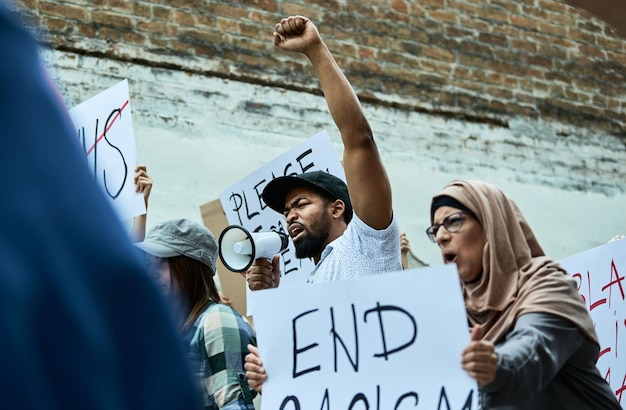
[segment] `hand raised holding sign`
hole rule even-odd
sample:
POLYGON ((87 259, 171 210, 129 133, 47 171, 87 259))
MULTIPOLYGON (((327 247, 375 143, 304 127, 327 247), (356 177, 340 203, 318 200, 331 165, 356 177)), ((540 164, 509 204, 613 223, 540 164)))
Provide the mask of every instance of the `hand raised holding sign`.
POLYGON ((134 217, 130 235, 133 242, 139 242, 144 240, 146 232, 147 214, 149 197, 150 195, 153 183, 152 178, 147 173, 147 169, 146 165, 140 164, 135 169, 134 181, 135 185, 135 191, 139 193, 143 193, 146 210, 146 213, 134 217))
POLYGON ((146 209, 148 206, 148 198, 149 198, 153 183, 152 178, 147 174, 147 170, 146 165, 138 165, 135 169, 134 181, 135 185, 135 191, 139 193, 143 193, 146 209))

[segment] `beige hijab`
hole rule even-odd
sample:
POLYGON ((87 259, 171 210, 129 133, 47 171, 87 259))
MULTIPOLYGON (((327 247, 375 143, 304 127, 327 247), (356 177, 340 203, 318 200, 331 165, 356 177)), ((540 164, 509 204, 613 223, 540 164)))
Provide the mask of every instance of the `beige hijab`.
POLYGON ((497 342, 514 327, 517 318, 524 313, 541 312, 560 316, 574 323, 586 337, 598 344, 592 320, 576 288, 575 282, 558 263, 545 256, 532 231, 516 204, 500 190, 489 184, 477 181, 458 180, 451 183, 433 197, 433 203, 440 195, 454 198, 474 213, 483 229, 485 242, 483 253, 483 274, 476 283, 461 283, 469 321, 471 325, 482 324, 485 329, 484 339, 497 342))

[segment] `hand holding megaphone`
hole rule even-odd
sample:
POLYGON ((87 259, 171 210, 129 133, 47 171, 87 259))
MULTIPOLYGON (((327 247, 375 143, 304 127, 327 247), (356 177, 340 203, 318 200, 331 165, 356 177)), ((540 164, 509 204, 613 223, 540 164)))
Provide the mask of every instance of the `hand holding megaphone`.
POLYGON ((289 238, 285 233, 272 231, 251 233, 243 227, 238 225, 230 225, 223 230, 218 241, 219 247, 219 257, 227 269, 236 272, 243 272, 247 270, 256 259, 263 258, 270 259, 287 248, 289 244, 289 238))

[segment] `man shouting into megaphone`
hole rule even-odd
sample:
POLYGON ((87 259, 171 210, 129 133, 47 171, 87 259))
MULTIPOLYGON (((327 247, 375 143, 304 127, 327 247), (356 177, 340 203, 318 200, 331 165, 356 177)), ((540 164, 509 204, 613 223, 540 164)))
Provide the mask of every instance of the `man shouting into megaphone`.
MULTIPOLYGON (((282 19, 275 27, 274 44, 282 50, 303 53, 311 62, 318 77, 331 114, 340 132, 344 147, 343 162, 347 185, 340 179, 322 171, 309 172, 294 176, 279 177, 267 184, 262 194, 263 199, 269 207, 285 216, 288 232, 294 243, 297 258, 313 258, 315 266, 308 279, 308 283, 317 283, 401 270, 400 230, 392 210, 392 196, 390 182, 379 154, 369 123, 365 117, 356 94, 323 41, 315 25, 306 17, 292 16, 282 19)), ((255 260, 247 271, 247 281, 251 290, 271 288, 279 285, 279 256, 275 255, 271 261, 263 258, 255 260)), ((260 392, 267 377, 257 350, 254 346, 249 346, 251 353, 246 356, 246 372, 250 385, 260 392)))
MULTIPOLYGON (((315 25, 306 17, 292 16, 276 25, 274 44, 283 50, 303 53, 311 62, 317 74, 331 114, 340 132, 344 147, 343 162, 347 183, 324 171, 307 172, 299 175, 279 177, 267 184, 262 194, 263 199, 269 207, 285 216, 288 232, 293 241, 297 258, 313 258, 315 266, 308 279, 308 283, 318 283, 402 269, 399 243, 400 229, 393 215, 391 187, 368 122, 363 113, 357 96, 321 38, 315 25)), ((271 288, 279 285, 279 255, 270 260, 263 258, 258 259, 248 268, 246 277, 251 290, 271 288)))

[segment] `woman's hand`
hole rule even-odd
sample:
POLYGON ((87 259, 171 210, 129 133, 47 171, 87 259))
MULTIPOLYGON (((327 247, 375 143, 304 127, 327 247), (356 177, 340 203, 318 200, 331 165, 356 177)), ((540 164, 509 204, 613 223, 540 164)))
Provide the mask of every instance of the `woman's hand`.
POLYGON ((482 340, 483 332, 482 326, 478 325, 472 329, 471 336, 471 343, 462 351, 462 368, 467 372, 469 376, 477 380, 479 386, 484 386, 489 384, 495 380, 498 359, 495 351, 495 347, 493 343, 489 341, 482 340))
POLYGON ((152 179, 147 173, 147 169, 145 165, 141 164, 135 168, 135 173, 134 177, 135 187, 137 193, 143 193, 145 205, 148 206, 148 201, 152 187, 153 183, 152 179))
POLYGON ((244 368, 246 371, 246 376, 247 376, 249 385, 256 391, 260 393, 262 392, 262 385, 267 379, 267 375, 264 368, 261 360, 259 354, 257 347, 249 344, 247 346, 250 353, 245 357, 245 361, 244 368))

